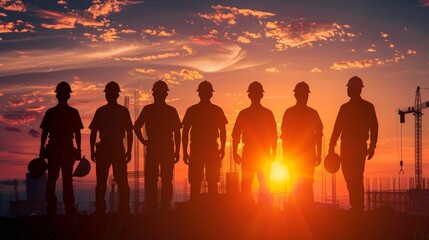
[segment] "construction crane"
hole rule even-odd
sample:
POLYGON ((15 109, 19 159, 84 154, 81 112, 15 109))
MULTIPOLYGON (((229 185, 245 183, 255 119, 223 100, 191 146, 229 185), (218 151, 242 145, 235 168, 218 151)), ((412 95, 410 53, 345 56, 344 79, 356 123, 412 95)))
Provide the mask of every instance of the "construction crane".
POLYGON ((416 189, 422 189, 422 114, 423 116, 422 110, 429 107, 429 101, 422 103, 420 92, 421 87, 417 86, 415 98, 414 106, 406 108, 402 108, 397 111, 400 116, 400 123, 405 123, 405 114, 412 113, 415 117, 415 185, 416 189))

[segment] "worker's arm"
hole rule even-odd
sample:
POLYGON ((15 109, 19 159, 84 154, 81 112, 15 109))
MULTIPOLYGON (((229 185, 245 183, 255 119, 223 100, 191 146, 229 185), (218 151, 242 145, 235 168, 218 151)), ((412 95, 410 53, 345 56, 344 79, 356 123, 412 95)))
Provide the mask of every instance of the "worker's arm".
POLYGON ((80 130, 76 130, 74 133, 75 137, 76 147, 77 147, 75 155, 75 159, 78 160, 82 159, 81 158, 81 134, 80 130))
POLYGON ((337 116, 334 126, 332 134, 330 140, 328 153, 335 153, 335 148, 337 141, 340 136, 341 132, 341 107, 340 110, 337 116))
POLYGON ((184 164, 189 164, 188 144, 189 135, 190 127, 190 126, 186 124, 187 125, 184 125, 182 138, 183 152, 183 161, 186 163, 184 164))
POLYGON ((126 130, 127 134, 127 144, 126 161, 127 163, 130 162, 132 157, 131 156, 132 151, 133 137, 133 129, 131 128, 129 128, 126 130))
POLYGON ((175 152, 174 156, 175 160, 174 162, 176 163, 179 162, 180 158, 181 137, 180 128, 176 128, 178 129, 174 130, 174 134, 175 148, 175 152))
POLYGON ((97 136, 97 130, 91 130, 90 137, 90 146, 91 156, 91 160, 96 163, 96 159, 95 144, 97 136))
POLYGON ((368 150, 368 155, 367 159, 369 160, 372 159, 375 153, 375 150, 378 138, 378 123, 375 111, 375 109, 372 105, 371 111, 370 118, 371 116, 370 123, 370 144, 368 150))
POLYGON ((48 136, 48 131, 44 129, 42 129, 41 138, 41 145, 39 153, 39 157, 41 158, 45 158, 46 156, 45 144, 48 136))
POLYGON ((225 154, 226 137, 226 129, 225 125, 222 125, 219 130, 220 138, 220 144, 219 155, 221 161, 224 158, 225 154))

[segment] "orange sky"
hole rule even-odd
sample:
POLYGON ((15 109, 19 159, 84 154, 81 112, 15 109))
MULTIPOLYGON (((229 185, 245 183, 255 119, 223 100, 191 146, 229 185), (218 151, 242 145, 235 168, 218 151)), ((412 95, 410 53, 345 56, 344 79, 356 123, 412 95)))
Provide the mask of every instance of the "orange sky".
MULTIPOLYGON (((400 150, 400 128, 397 108, 413 106, 416 87, 421 85, 423 101, 429 100, 428 72, 427 39, 429 32, 427 26, 429 5, 427 1, 405 1, 400 3, 388 1, 362 1, 348 4, 331 0, 323 3, 310 1, 288 2, 280 1, 266 2, 226 1, 165 1, 160 2, 124 1, 80 1, 76 3, 65 1, 37 6, 30 2, 5 0, 0 4, 0 14, 0 180, 24 179, 27 161, 37 156, 39 146, 40 122, 46 110, 56 104, 53 91, 57 82, 66 81, 72 84, 73 93, 69 103, 79 110, 85 127, 83 131, 83 153, 89 155, 88 126, 96 109, 105 103, 103 92, 104 85, 110 81, 117 81, 122 89, 120 103, 127 94, 131 100, 131 115, 134 119, 133 105, 134 91, 140 89, 140 106, 151 103, 150 88, 157 79, 168 81, 171 90, 167 101, 178 110, 181 119, 188 107, 198 101, 196 88, 203 79, 212 82, 215 90, 213 102, 223 108, 228 120, 228 140, 238 112, 250 104, 246 91, 248 84, 253 81, 261 81, 266 92, 262 104, 274 112, 279 127, 285 109, 294 104, 293 89, 296 82, 305 81, 310 85, 311 92, 308 104, 318 111, 324 125, 325 143, 328 143, 339 107, 348 100, 345 86, 349 78, 355 75, 362 77, 365 87, 361 96, 375 105, 380 127, 379 137, 375 158, 367 163, 366 177, 398 177, 400 150)), ((405 176, 414 177, 414 119, 410 114, 403 126, 402 150, 405 176)), ((429 143, 428 132, 429 120, 423 115, 423 176, 427 176, 429 154, 426 150, 429 143)), ((77 188, 94 187, 95 171, 87 177, 75 181, 77 188)), ((179 186, 188 170, 182 161, 175 166, 179 186)), ((341 174, 337 179, 340 194, 346 193, 341 174)), ((319 180, 316 176, 315 189, 316 195, 321 192, 319 180)), ((224 165, 228 167, 229 156, 224 159, 224 165)), ((2 186, 1 192, 10 187, 2 186)))

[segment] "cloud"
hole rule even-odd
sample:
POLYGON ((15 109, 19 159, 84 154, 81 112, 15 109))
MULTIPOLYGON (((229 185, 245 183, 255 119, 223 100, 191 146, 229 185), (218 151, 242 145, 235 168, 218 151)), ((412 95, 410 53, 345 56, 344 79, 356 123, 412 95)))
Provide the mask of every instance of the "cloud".
POLYGON ((34 129, 31 129, 28 131, 28 135, 32 136, 30 137, 39 138, 40 136, 40 132, 34 129))
POLYGON ((136 30, 128 29, 123 29, 119 32, 127 34, 133 33, 136 33, 136 30))
POLYGON ((425 7, 429 7, 429 0, 420 0, 421 6, 425 7))
POLYGON ((153 55, 149 55, 141 57, 124 57, 120 58, 120 60, 129 61, 145 61, 154 60, 163 59, 180 56, 181 54, 178 52, 168 52, 170 53, 165 53, 153 55))
POLYGON ((392 43, 390 43, 389 46, 390 48, 394 48, 396 46, 392 43))
POLYGON ((162 26, 158 26, 158 29, 147 29, 143 30, 143 32, 152 36, 166 37, 170 37, 177 34, 173 28, 170 32, 164 29, 166 28, 162 26))
POLYGON ((63 5, 67 5, 67 2, 64 0, 58 0, 57 3, 58 4, 63 5))
POLYGON ((203 75, 197 71, 195 71, 187 69, 181 69, 179 73, 173 73, 178 75, 182 77, 183 77, 184 80, 189 80, 202 79, 203 77, 203 75))
POLYGON ((124 6, 143 3, 142 2, 125 0, 106 0, 104 1, 94 0, 92 5, 86 10, 87 12, 91 13, 94 19, 100 16, 106 16, 110 14, 111 13, 116 13, 121 11, 124 6))
POLYGON ((376 52, 376 49, 372 48, 369 48, 365 51, 368 52, 376 52))
POLYGON ((208 32, 210 33, 204 35, 190 36, 188 37, 190 41, 191 41, 196 44, 205 46, 214 45, 222 45, 222 42, 218 41, 219 33, 217 30, 213 29, 208 32))
POLYGON ((109 28, 111 29, 106 29, 104 33, 100 35, 100 38, 104 40, 106 42, 114 42, 121 37, 117 36, 118 32, 115 28, 109 28))
POLYGON ((254 10, 248 9, 242 9, 238 8, 219 5, 215 5, 210 7, 214 10, 214 13, 209 14, 197 13, 200 18, 206 19, 212 22, 217 25, 225 22, 229 25, 233 25, 237 24, 236 19, 238 16, 242 16, 246 17, 251 16, 260 19, 272 17, 276 15, 273 13, 254 10))
POLYGON ((30 111, 39 112, 39 113, 46 109, 46 106, 29 106, 31 107, 27 107, 26 106, 25 111, 30 111))
POLYGON ((240 36, 237 38, 237 42, 245 44, 247 44, 251 43, 251 40, 244 36, 240 36))
POLYGON ((409 49, 407 52, 407 54, 411 55, 415 55, 418 53, 414 50, 409 49))
POLYGON ((13 126, 20 126, 29 124, 35 121, 36 120, 39 113, 31 111, 19 110, 14 110, 1 114, 0 117, 0 122, 13 126))
POLYGON ((4 96, 4 93, 0 92, 0 97, 4 96))
POLYGON ((0 8, 3 8, 4 10, 13 11, 22 12, 26 12, 27 10, 25 6, 22 1, 23 0, 1 0, 0 3, 0 8))
POLYGON ((282 51, 291 48, 299 48, 313 46, 315 42, 326 41, 334 41, 337 39, 342 39, 351 38, 355 36, 354 34, 349 34, 346 30, 350 27, 344 27, 347 25, 340 25, 336 23, 329 23, 309 21, 304 19, 296 19, 288 22, 277 21, 271 22, 267 22, 265 25, 265 36, 269 38, 273 38, 276 42, 275 46, 277 51, 282 51))
POLYGON ((316 67, 312 69, 311 72, 312 73, 318 73, 322 72, 322 70, 316 67))
POLYGON ((389 35, 386 33, 382 32, 380 33, 383 38, 387 38, 389 35))
POLYGON ((141 73, 149 74, 153 74, 157 72, 158 71, 152 68, 147 69, 143 68, 136 68, 135 67, 134 72, 141 73))
POLYGON ((186 53, 186 55, 194 55, 194 51, 193 50, 190 46, 186 45, 185 44, 182 48, 186 53))
POLYGON ((0 14, 1 17, 7 17, 7 14, 2 12, 0 14))
POLYGON ((16 33, 35 32, 34 29, 36 28, 31 23, 22 21, 23 20, 18 20, 15 22, 10 22, 0 23, 0 33, 12 33, 12 32, 16 33))
POLYGON ((371 67, 373 64, 373 60, 369 59, 364 59, 366 60, 355 60, 343 61, 335 62, 330 68, 334 70, 338 70, 355 69, 359 69, 371 67))
POLYGON ((75 26, 78 20, 78 17, 76 13, 71 13, 57 12, 48 10, 38 9, 33 10, 38 14, 38 16, 44 19, 48 19, 53 21, 53 23, 41 23, 40 25, 45 28, 49 29, 53 29, 57 30, 62 29, 71 29, 75 28, 75 26))
POLYGON ((22 131, 19 129, 20 128, 10 126, 6 126, 4 129, 4 130, 12 132, 18 132, 18 133, 22 131))
POLYGON ((266 72, 270 73, 274 73, 279 72, 278 68, 276 67, 268 67, 270 68, 266 68, 265 71, 266 72))

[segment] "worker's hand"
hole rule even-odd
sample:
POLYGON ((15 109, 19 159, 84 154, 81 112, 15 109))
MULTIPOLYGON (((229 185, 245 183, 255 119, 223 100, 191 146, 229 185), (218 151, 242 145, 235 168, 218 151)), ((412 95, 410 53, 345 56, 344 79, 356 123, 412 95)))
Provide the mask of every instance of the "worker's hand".
POLYGON ((328 154, 335 154, 335 147, 334 146, 330 146, 328 152, 328 154))
POLYGON ((315 158, 315 166, 319 166, 321 163, 321 155, 319 154, 317 154, 315 158))
POLYGON ((43 159, 46 158, 46 148, 44 147, 42 147, 39 152, 39 157, 43 159))
POLYGON ((189 159, 190 159, 189 155, 185 150, 183 153, 183 160, 185 164, 189 165, 189 159))
POLYGON ((174 155, 174 163, 178 163, 180 159, 180 154, 177 150, 174 155))
POLYGON ((368 158, 367 159, 367 160, 371 160, 374 155, 375 151, 375 147, 372 147, 370 146, 367 151, 368 158))
POLYGON ((75 160, 79 160, 78 161, 82 159, 82 157, 81 152, 82 152, 80 148, 76 148, 75 151, 75 160))
POLYGON ((96 155, 95 151, 91 151, 91 159, 95 164, 96 162, 96 155))
POLYGON ((220 161, 221 160, 224 158, 225 154, 225 149, 224 148, 220 148, 218 151, 220 161))
POLYGON ((235 162, 239 165, 241 164, 241 157, 237 154, 239 153, 234 153, 233 156, 235 162))
POLYGON ((147 139, 143 139, 145 140, 141 141, 143 145, 147 147, 148 146, 150 145, 150 141, 147 139))
POLYGON ((126 163, 129 163, 131 160, 131 151, 128 151, 125 153, 126 163))

